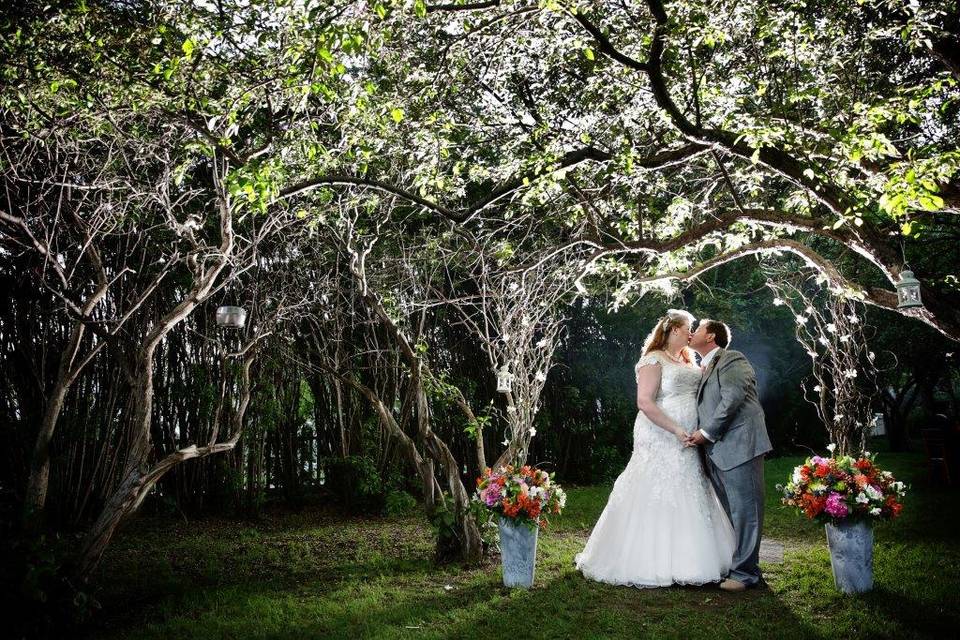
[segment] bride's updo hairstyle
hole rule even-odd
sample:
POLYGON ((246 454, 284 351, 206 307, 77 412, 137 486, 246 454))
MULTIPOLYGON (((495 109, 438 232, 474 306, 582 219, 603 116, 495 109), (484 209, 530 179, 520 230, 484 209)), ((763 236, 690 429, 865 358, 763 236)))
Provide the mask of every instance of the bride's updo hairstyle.
MULTIPOLYGON (((669 336, 672 329, 688 324, 692 325, 695 319, 690 313, 684 310, 669 309, 664 317, 660 319, 654 328, 646 338, 643 347, 642 356, 654 351, 665 351, 669 336)), ((683 347, 680 353, 682 358, 688 363, 693 363, 689 347, 683 347)))

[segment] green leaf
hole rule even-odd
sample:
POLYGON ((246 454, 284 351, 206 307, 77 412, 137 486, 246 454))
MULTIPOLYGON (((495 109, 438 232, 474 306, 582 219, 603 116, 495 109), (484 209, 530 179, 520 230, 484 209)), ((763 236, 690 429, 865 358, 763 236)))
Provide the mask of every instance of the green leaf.
POLYGON ((587 59, 592 61, 595 60, 595 55, 593 49, 587 46, 584 50, 584 54, 587 59))
POLYGON ((912 231, 912 222, 906 222, 901 225, 901 231, 904 236, 909 236, 912 231))
POLYGON ((404 118, 404 111, 400 108, 395 108, 391 110, 390 114, 395 123, 400 123, 404 118))
POLYGON ((182 49, 185 55, 188 57, 192 56, 192 52, 194 51, 195 45, 191 39, 188 39, 183 42, 182 49))
POLYGON ((415 0, 414 5, 414 12, 416 16, 420 18, 424 18, 427 13, 427 9, 424 0, 415 0))

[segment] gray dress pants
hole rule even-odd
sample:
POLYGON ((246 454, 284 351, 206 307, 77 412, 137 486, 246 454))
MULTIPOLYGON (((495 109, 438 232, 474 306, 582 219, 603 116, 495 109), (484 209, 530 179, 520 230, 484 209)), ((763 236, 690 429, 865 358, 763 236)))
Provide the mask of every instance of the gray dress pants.
POLYGON ((762 578, 759 566, 759 553, 764 511, 763 455, 761 455, 727 471, 720 470, 711 460, 708 464, 710 478, 723 507, 730 519, 734 530, 737 545, 734 555, 730 573, 728 577, 748 585, 754 585, 762 578))

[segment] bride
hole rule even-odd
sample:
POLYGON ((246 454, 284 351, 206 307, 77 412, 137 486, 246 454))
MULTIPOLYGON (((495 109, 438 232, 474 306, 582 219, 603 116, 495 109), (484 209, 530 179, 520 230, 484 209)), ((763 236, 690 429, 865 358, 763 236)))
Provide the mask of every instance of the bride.
POLYGON ((636 365, 638 414, 633 429, 634 447, 631 459, 615 483, 607 504, 582 552, 575 558, 576 566, 587 578, 611 584, 650 587, 668 586, 672 584, 702 584, 721 581, 729 571, 736 544, 732 527, 701 464, 697 447, 683 447, 683 438, 697 427, 697 397, 701 374, 687 346, 691 336, 692 315, 685 311, 670 309, 646 339, 642 356, 636 365))

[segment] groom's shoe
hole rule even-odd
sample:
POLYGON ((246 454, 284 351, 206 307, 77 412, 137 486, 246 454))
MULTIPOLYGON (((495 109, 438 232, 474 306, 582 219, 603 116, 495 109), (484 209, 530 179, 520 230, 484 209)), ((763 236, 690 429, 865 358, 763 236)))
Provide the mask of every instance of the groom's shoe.
POLYGON ((719 586, 721 590, 732 592, 739 592, 747 590, 747 586, 745 583, 732 579, 728 578, 723 581, 719 586))

